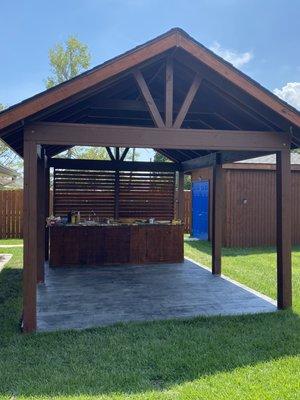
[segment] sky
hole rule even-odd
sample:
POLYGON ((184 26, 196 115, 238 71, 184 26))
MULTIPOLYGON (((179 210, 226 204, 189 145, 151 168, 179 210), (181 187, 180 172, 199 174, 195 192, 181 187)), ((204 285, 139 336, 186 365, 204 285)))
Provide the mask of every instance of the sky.
POLYGON ((300 0, 145 0, 53 0, 49 1, 33 0, 0 0, 0 103, 10 106, 45 89, 45 80, 50 73, 48 50, 57 43, 65 41, 69 35, 75 35, 80 40, 88 45, 92 58, 92 67, 159 35, 174 27, 181 27, 197 40, 232 63, 261 84, 300 110, 300 43, 299 38, 300 0))

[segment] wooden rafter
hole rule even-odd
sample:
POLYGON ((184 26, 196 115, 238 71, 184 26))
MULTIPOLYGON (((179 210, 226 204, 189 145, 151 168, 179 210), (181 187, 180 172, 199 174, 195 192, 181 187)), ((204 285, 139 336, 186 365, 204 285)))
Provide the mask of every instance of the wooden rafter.
POLYGON ((133 74, 137 83, 142 96, 148 108, 153 120, 155 124, 158 128, 162 128, 165 126, 161 116, 154 101, 147 84, 140 70, 136 69, 133 74))
POLYGON ((168 128, 172 127, 173 123, 173 80, 174 82, 173 75, 173 60, 170 58, 167 59, 166 68, 166 73, 165 80, 166 78, 165 91, 165 124, 168 128))
POLYGON ((181 126, 193 101, 202 80, 202 78, 200 74, 196 74, 190 87, 187 94, 185 99, 179 112, 173 125, 174 128, 179 129, 181 126))
POLYGON ((65 169, 92 170, 108 170, 115 171, 113 170, 126 171, 150 171, 173 172, 177 171, 181 169, 181 165, 179 163, 163 162, 130 161, 114 160, 87 160, 75 159, 53 158, 49 158, 49 166, 51 167, 65 169))
POLYGON ((111 160, 114 160, 115 158, 110 148, 111 147, 106 147, 107 152, 111 160))
POLYGON ((122 154, 120 158, 121 161, 124 161, 126 156, 128 153, 130 148, 128 147, 124 149, 122 154))

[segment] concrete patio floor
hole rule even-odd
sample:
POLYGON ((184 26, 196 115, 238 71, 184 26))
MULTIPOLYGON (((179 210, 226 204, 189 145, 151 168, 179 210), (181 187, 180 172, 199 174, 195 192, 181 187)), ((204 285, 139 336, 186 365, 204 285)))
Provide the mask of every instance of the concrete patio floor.
POLYGON ((187 258, 183 264, 157 264, 142 266, 111 266, 72 268, 47 268, 45 283, 38 285, 37 312, 38 331, 51 331, 69 329, 81 329, 108 325, 121 322, 155 320, 201 316, 249 314, 254 313, 272 312, 276 311, 276 303, 272 300, 227 278, 213 276, 210 271, 187 258))

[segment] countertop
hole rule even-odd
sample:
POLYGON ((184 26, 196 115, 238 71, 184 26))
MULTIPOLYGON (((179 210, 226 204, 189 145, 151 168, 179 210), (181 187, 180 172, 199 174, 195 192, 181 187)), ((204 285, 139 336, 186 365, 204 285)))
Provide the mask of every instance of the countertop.
POLYGON ((182 223, 177 223, 175 224, 170 222, 168 223, 140 223, 136 222, 138 223, 112 223, 108 224, 104 223, 95 223, 89 224, 89 223, 69 224, 55 224, 49 227, 60 227, 64 228, 73 227, 115 227, 136 226, 175 226, 182 225, 182 223))

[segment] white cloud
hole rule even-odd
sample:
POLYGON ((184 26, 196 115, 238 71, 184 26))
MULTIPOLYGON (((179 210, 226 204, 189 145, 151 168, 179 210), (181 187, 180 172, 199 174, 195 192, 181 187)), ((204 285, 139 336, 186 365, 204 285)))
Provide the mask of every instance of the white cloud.
POLYGON ((214 42, 212 46, 210 46, 210 50, 211 50, 218 55, 235 66, 235 67, 239 68, 248 63, 253 57, 253 53, 249 51, 241 53, 239 53, 233 50, 223 48, 218 42, 214 42))
POLYGON ((279 97, 285 101, 299 110, 300 110, 300 82, 289 82, 284 86, 280 89, 276 88, 275 90, 274 88, 274 93, 279 97))

